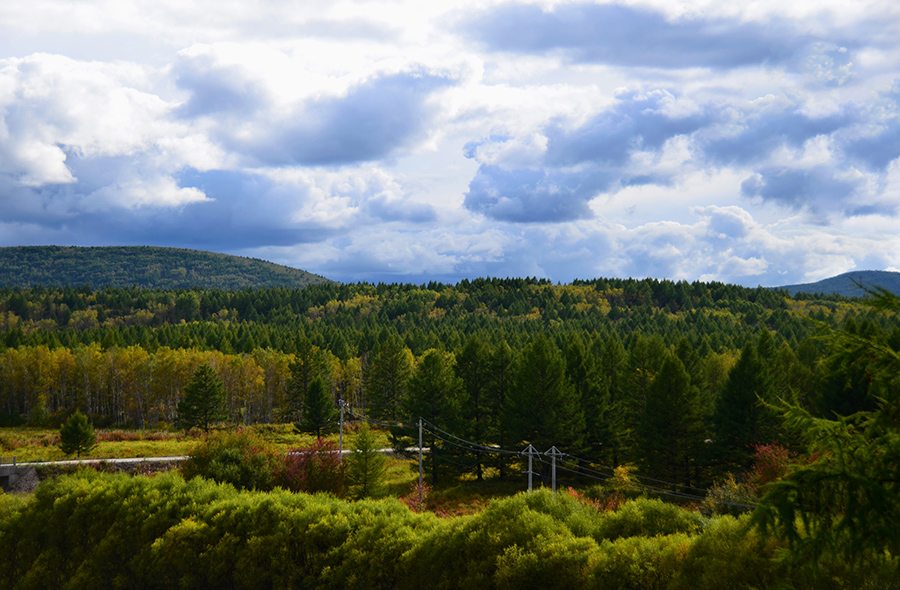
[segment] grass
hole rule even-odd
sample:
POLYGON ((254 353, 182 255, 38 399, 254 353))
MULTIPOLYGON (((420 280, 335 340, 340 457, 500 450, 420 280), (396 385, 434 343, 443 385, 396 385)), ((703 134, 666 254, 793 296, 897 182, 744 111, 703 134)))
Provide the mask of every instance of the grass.
MULTIPOLYGON (((119 429, 107 430, 97 429, 98 445, 81 459, 99 459, 141 457, 179 456, 190 454, 191 450, 204 436, 202 432, 196 430, 189 432, 180 431, 124 430, 119 429)), ((75 458, 65 455, 58 447, 60 431, 44 428, 22 427, 1 427, 0 432, 0 455, 7 461, 14 456, 17 462, 39 462, 65 460, 75 458)), ((311 445, 315 440, 314 435, 294 433, 292 424, 267 424, 246 427, 272 444, 282 452, 311 445)), ((345 425, 344 448, 348 447, 354 432, 354 425, 345 425)), ((378 445, 389 446, 385 434, 377 433, 378 445)), ((327 437, 337 443, 339 435, 333 434, 327 437)))
MULTIPOLYGON (((483 481, 476 481, 473 476, 454 477, 447 475, 438 489, 431 488, 426 474, 426 499, 424 509, 443 516, 473 514, 483 509, 495 498, 507 497, 525 489, 525 482, 519 479, 501 480, 489 469, 483 481)), ((81 459, 109 459, 116 458, 182 456, 188 455, 204 436, 202 432, 97 429, 98 445, 81 459)), ((0 432, 0 454, 5 462, 15 455, 18 463, 58 461, 75 458, 64 454, 58 449, 59 430, 28 427, 1 427, 0 432)), ((384 494, 395 497, 417 497, 418 469, 416 460, 391 455, 388 461, 384 482, 384 494)), ((316 438, 312 435, 294 433, 292 424, 267 424, 245 427, 265 439, 282 452, 311 445, 316 438)), ((350 448, 356 428, 354 424, 345 424, 343 444, 345 449, 350 448)), ((384 448, 390 447, 388 433, 373 428, 377 446, 384 448)), ((337 443, 338 437, 336 433, 327 437, 337 443)))

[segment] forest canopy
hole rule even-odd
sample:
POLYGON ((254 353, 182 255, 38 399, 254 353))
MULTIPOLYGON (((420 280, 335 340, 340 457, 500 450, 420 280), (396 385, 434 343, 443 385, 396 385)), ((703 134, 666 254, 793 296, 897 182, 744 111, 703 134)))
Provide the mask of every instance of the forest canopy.
MULTIPOLYGON (((834 296, 790 296, 784 292, 715 283, 601 279, 558 286, 540 278, 467 280, 456 284, 320 284, 302 288, 153 290, 136 287, 0 289, 0 419, 5 423, 59 424, 79 408, 98 426, 157 428, 174 426, 191 376, 204 363, 214 369, 226 391, 224 423, 308 422, 310 384, 323 387, 334 404, 343 399, 353 413, 399 424, 422 416, 440 428, 477 443, 518 450, 531 443, 554 445, 570 454, 611 465, 627 464, 666 481, 692 486, 709 483, 718 474, 747 468, 758 445, 792 442, 768 408, 779 399, 800 404, 818 416, 846 415, 872 405, 865 376, 837 358, 821 335, 822 326, 838 327, 900 349, 900 325, 896 312, 877 313, 857 300, 834 296)), ((487 467, 510 469, 503 461, 467 455, 438 440, 430 440, 433 479, 442 470, 469 470, 480 478, 487 467)), ((409 431, 396 431, 395 443, 411 442, 409 431)))

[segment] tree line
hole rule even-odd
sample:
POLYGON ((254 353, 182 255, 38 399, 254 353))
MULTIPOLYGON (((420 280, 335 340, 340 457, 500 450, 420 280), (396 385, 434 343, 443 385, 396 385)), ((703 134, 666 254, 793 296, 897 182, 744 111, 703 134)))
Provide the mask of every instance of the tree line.
MULTIPOLYGON (((746 467, 756 445, 776 441, 791 443, 766 403, 783 400, 796 402, 820 415, 847 415, 871 405, 865 372, 818 340, 816 324, 838 326, 900 348, 897 315, 873 313, 852 299, 791 297, 782 292, 709 283, 603 280, 557 285, 538 279, 485 279, 449 285, 319 285, 300 290, 216 291, 155 291, 133 288, 0 290, 0 411, 5 422, 58 423, 79 407, 97 424, 149 428, 174 426, 188 381, 200 365, 210 365, 225 385, 227 423, 241 424, 289 421, 308 422, 317 395, 323 391, 333 405, 342 399, 357 413, 394 427, 398 447, 411 433, 397 426, 418 417, 477 444, 517 449, 529 443, 544 449, 554 445, 573 455, 611 465, 630 464, 667 481, 690 485, 708 482, 713 471, 746 467), (94 320, 77 326, 75 313, 88 314, 94 320), (68 321, 53 318, 61 309, 73 312, 68 321)), ((488 467, 508 473, 510 464, 497 457, 463 452, 432 436, 431 473, 469 471, 481 478, 488 467)))

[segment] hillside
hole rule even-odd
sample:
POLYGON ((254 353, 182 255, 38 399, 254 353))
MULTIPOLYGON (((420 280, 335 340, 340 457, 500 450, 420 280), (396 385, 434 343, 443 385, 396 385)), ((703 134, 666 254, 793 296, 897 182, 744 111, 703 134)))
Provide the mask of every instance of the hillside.
POLYGON ((331 282, 324 278, 305 271, 261 260, 216 253, 183 249, 141 246, 135 247, 89 247, 25 246, 27 247, 0 247, 0 287, 62 286, 125 287, 135 286, 154 289, 198 288, 230 290, 249 288, 276 287, 300 287, 331 282))
POLYGON ((799 292, 811 293, 834 294, 850 297, 861 296, 865 295, 865 290, 858 285, 869 287, 881 287, 896 294, 900 293, 900 272, 876 271, 853 271, 816 282, 804 284, 788 285, 780 287, 793 295, 799 292))

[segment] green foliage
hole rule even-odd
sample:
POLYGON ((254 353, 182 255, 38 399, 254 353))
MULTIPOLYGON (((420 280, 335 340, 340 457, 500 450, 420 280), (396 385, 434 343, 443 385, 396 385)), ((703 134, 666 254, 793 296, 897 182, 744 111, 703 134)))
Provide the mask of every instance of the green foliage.
MULTIPOLYGON (((789 405, 784 411, 789 424, 803 435, 811 460, 796 466, 782 480, 771 483, 754 516, 757 526, 786 540, 795 552, 795 559, 802 564, 806 559, 815 564, 837 558, 858 566, 885 563, 900 554, 900 480, 897 476, 900 452, 900 352, 885 343, 877 334, 865 335, 852 331, 837 331, 831 335, 833 355, 856 358, 852 371, 864 370, 871 382, 868 390, 874 401, 875 409, 829 419, 816 417, 804 408, 789 405)), ((873 299, 873 304, 886 310, 900 310, 900 298, 882 291, 873 299)))
POLYGON ((325 433, 334 431, 337 423, 339 412, 330 393, 326 389, 325 384, 322 379, 317 377, 313 379, 306 391, 303 407, 303 417, 300 423, 295 424, 295 428, 298 432, 313 433, 319 438, 325 433))
MULTIPOLYGON (((332 397, 345 399, 355 412, 397 424, 416 420, 407 406, 412 368, 431 350, 439 350, 462 384, 453 434, 480 443, 516 450, 525 439, 607 465, 640 465, 650 477, 688 480, 683 474, 665 474, 668 464, 649 465, 644 459, 652 429, 640 428, 655 393, 651 389, 669 355, 676 357, 689 376, 689 391, 698 390, 703 439, 715 441, 698 449, 689 470, 691 483, 703 486, 712 479, 713 450, 724 439, 719 465, 724 470, 747 466, 752 443, 777 439, 793 445, 777 423, 771 433, 730 441, 760 409, 751 390, 725 392, 726 378, 745 344, 757 348, 757 370, 744 370, 749 379, 731 379, 741 384, 768 373, 764 398, 785 397, 806 406, 837 406, 816 396, 818 376, 834 375, 832 398, 841 400, 846 382, 843 364, 823 360, 809 316, 827 325, 856 325, 859 333, 900 334, 900 315, 875 313, 841 297, 791 299, 781 292, 714 283, 600 278, 561 286, 531 278, 465 280, 455 285, 323 284, 302 288, 151 290, 134 287, 0 289, 0 402, 7 421, 45 420, 73 407, 88 408, 95 426, 153 428, 176 423, 177 404, 196 366, 210 363, 226 385, 227 420, 245 425, 285 420, 299 423, 310 382, 319 377, 332 397), (301 365, 306 377, 292 380, 288 366, 301 365), (716 413, 716 399, 734 399, 716 413), (725 409, 751 407, 728 416, 725 409), (709 430, 712 423, 720 423, 718 434, 709 430)), ((485 478, 497 473, 504 479, 522 469, 512 458, 459 453, 442 464, 485 478)), ((865 370, 852 375, 853 391, 870 400, 865 370)))
POLYGON ((512 438, 519 444, 532 444, 543 451, 553 445, 567 452, 580 452, 584 427, 584 416, 575 390, 565 375, 565 361, 557 346, 544 337, 538 336, 523 352, 515 372, 513 389, 515 393, 507 402, 505 410, 512 438))
POLYGON ((201 427, 207 434, 211 424, 225 419, 227 415, 225 411, 226 395, 223 384, 213 368, 204 363, 195 371, 184 391, 184 398, 178 405, 178 414, 179 424, 184 428, 201 427))
POLYGON ((365 386, 368 393, 368 410, 372 417, 380 419, 396 420, 400 413, 400 406, 406 394, 406 385, 412 370, 412 360, 410 352, 395 335, 389 334, 385 337, 379 339, 379 344, 375 349, 365 375, 365 386))
POLYGON ((97 445, 97 438, 94 432, 93 426, 89 423, 87 416, 83 414, 80 410, 78 410, 60 427, 60 441, 59 446, 60 450, 67 455, 75 454, 77 458, 84 454, 88 453, 97 445))
POLYGON ((680 508, 641 501, 628 503, 615 513, 601 513, 574 498, 539 491, 497 501, 475 516, 439 519, 431 514, 415 514, 395 499, 346 503, 328 495, 294 494, 286 491, 244 492, 200 478, 187 481, 175 473, 149 478, 84 472, 43 483, 29 502, 0 503, 0 557, 9 590, 45 588, 87 589, 138 588, 302 588, 341 589, 562 588, 574 590, 604 588, 693 589, 891 587, 897 576, 896 562, 863 573, 850 573, 839 563, 830 564, 824 573, 799 576, 776 561, 780 545, 748 528, 745 521, 723 516, 708 522, 680 508), (617 536, 630 528, 636 536, 617 536))
POLYGON ((640 536, 649 537, 664 535, 697 533, 706 521, 699 513, 686 510, 672 504, 660 500, 640 498, 623 504, 616 512, 605 513, 593 535, 599 539, 614 540, 620 538, 640 536))
POLYGON ((284 459, 263 439, 248 432, 240 431, 216 433, 197 445, 190 453, 188 459, 182 464, 182 472, 185 478, 190 479, 199 476, 222 483, 228 483, 239 489, 256 490, 271 490, 275 484, 275 474, 283 468, 284 459))
POLYGON ((643 413, 638 425, 638 431, 642 460, 648 473, 670 482, 690 484, 694 463, 701 440, 699 393, 697 387, 691 385, 691 379, 681 361, 673 355, 668 355, 653 380, 647 394, 643 413))
MULTIPOLYGON (((463 383, 454 370, 454 360, 452 355, 435 350, 429 350, 418 362, 408 381, 407 394, 404 400, 403 407, 407 416, 420 417, 437 427, 447 430, 459 429, 460 423, 460 407, 463 383)), ((429 448, 428 460, 432 477, 431 485, 438 485, 438 462, 448 451, 441 446, 429 430, 427 438, 423 443, 429 448)))
POLYGON ((377 497, 382 495, 387 459, 378 448, 376 439, 368 424, 364 423, 351 441, 351 453, 344 458, 346 465, 346 477, 348 485, 348 496, 353 499, 360 499, 370 497, 377 497))
POLYGON ((772 398, 772 382, 765 360, 761 358, 754 343, 748 343, 741 352, 740 358, 731 370, 715 407, 713 418, 715 433, 715 444, 721 464, 728 469, 743 469, 749 467, 753 454, 754 445, 771 442, 776 434, 776 417, 770 405, 772 398))

